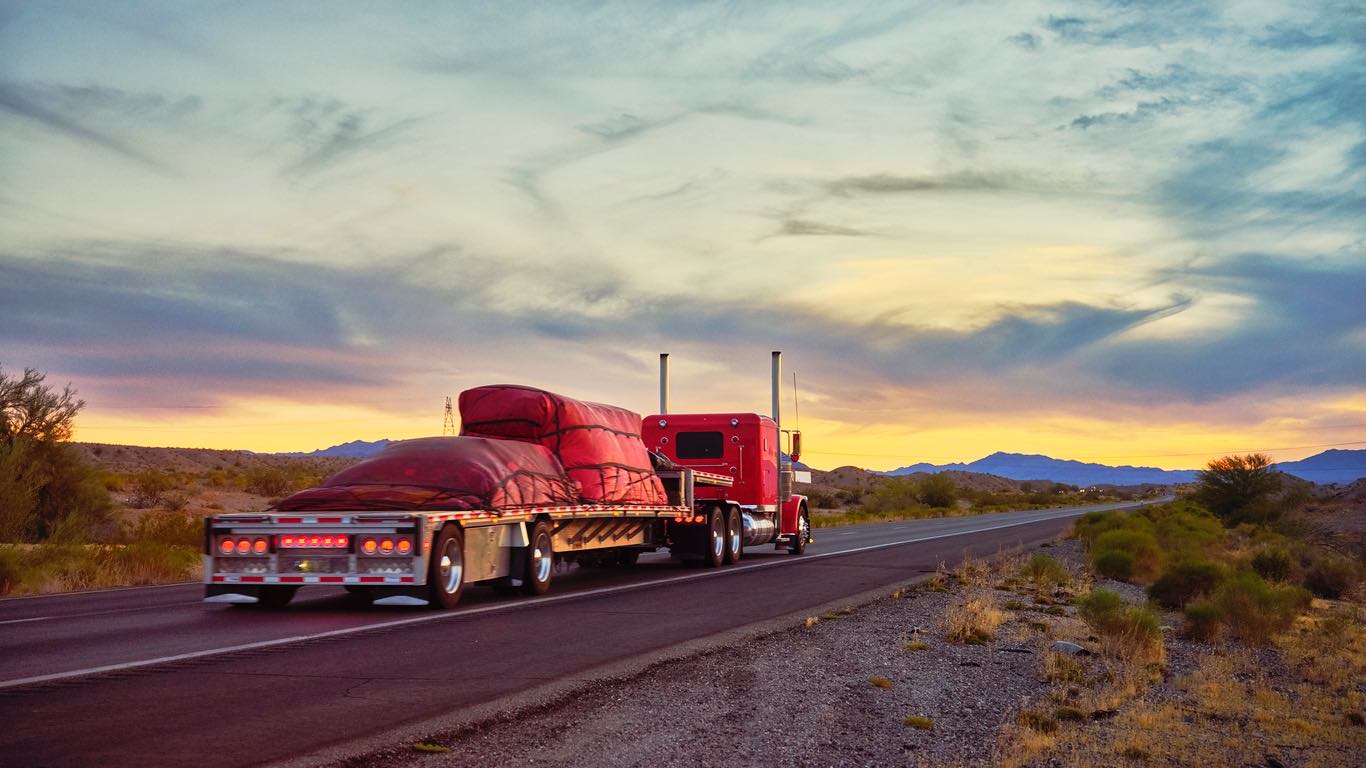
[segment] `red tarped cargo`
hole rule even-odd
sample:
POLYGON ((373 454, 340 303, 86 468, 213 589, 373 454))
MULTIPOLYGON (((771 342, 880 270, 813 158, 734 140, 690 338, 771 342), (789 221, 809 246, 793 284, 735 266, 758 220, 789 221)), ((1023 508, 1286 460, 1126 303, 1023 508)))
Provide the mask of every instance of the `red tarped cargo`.
POLYGON ((328 479, 321 487, 302 491, 282 500, 276 507, 283 511, 322 510, 469 510, 578 504, 578 491, 551 452, 540 445, 475 437, 431 437, 392 443, 372 458, 345 469, 328 479))
POLYGON ((641 415, 618 407, 580 401, 535 388, 510 385, 494 385, 467 390, 460 395, 459 404, 462 420, 462 434, 537 443, 549 449, 557 456, 570 478, 578 482, 584 501, 592 503, 667 504, 667 497, 659 478, 654 474, 649 455, 640 436, 641 415))

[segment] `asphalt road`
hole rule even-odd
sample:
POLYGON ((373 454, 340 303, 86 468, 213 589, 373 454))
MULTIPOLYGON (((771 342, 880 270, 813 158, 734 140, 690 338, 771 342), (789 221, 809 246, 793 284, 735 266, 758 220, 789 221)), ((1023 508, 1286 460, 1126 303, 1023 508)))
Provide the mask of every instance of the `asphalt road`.
POLYGON ((660 554, 644 557, 634 571, 567 569, 557 575, 550 594, 541 598, 503 598, 473 587, 455 612, 355 605, 341 590, 305 589, 283 613, 203 604, 198 584, 0 600, 0 766, 245 766, 284 760, 553 682, 590 674, 595 667, 803 610, 934 570, 938 563, 1044 540, 1062 531, 1072 516, 1110 505, 819 529, 806 555, 797 557, 765 547, 749 550, 741 563, 717 570, 687 567, 660 554))

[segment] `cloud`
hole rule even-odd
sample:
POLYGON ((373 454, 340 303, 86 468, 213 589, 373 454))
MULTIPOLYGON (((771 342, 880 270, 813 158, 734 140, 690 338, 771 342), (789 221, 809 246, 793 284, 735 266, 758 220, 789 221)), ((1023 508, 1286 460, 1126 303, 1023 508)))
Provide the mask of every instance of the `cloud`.
POLYGON ((950 174, 925 176, 906 176, 887 173, 839 178, 829 182, 825 186, 830 195, 847 196, 857 194, 895 194, 946 191, 984 191, 1022 188, 1023 184, 1021 178, 1008 174, 973 171, 964 171, 950 174))
MULTIPOLYGON (((13 83, 0 82, 0 110, 13 116, 48 128, 69 139, 112 154, 152 171, 163 174, 170 173, 170 169, 160 160, 132 144, 98 129, 75 116, 43 101, 51 92, 21 87, 13 83)), ((99 98, 109 93, 92 88, 84 91, 74 89, 59 92, 69 100, 71 97, 82 98, 82 94, 99 98)))
POLYGON ((866 236, 874 233, 853 228, 801 219, 788 218, 783 221, 778 232, 770 236, 866 236))

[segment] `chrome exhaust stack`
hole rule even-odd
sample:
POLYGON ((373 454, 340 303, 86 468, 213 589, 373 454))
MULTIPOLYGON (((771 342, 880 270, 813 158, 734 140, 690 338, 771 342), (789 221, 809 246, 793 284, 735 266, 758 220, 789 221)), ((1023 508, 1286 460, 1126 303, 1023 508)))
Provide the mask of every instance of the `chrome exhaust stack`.
POLYGON ((669 407, 669 353, 661 353, 659 366, 660 376, 660 414, 667 414, 669 407))

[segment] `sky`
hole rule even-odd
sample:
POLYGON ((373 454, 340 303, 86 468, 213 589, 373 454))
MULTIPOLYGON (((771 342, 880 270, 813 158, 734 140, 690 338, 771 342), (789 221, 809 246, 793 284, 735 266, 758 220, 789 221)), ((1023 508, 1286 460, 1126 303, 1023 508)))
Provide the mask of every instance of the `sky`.
POLYGON ((0 370, 41 369, 85 398, 78 441, 279 451, 440 433, 445 398, 482 383, 522 383, 652 414, 657 410, 657 353, 671 353, 673 411, 769 411, 769 350, 785 352, 784 425, 802 428, 808 464, 888 469, 918 461, 968 461, 998 450, 1174 468, 1197 467, 1218 454, 1262 450, 1287 461, 1333 446, 1366 447, 1366 11, 1356 3, 1031 2, 1002 3, 546 3, 6 2, 0 5, 0 370))

